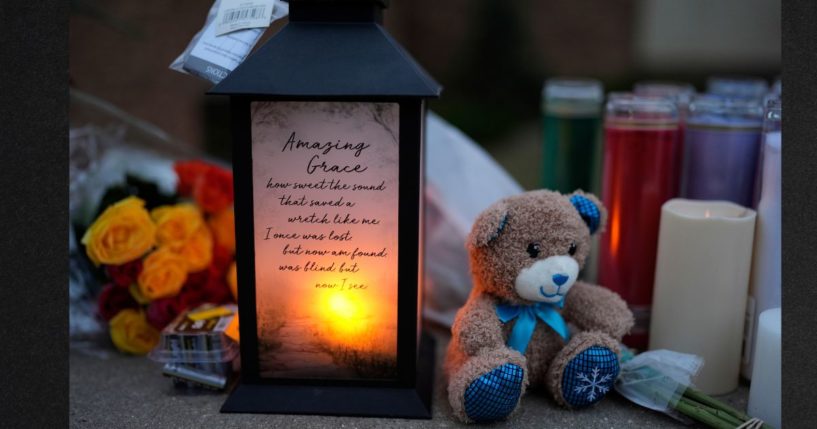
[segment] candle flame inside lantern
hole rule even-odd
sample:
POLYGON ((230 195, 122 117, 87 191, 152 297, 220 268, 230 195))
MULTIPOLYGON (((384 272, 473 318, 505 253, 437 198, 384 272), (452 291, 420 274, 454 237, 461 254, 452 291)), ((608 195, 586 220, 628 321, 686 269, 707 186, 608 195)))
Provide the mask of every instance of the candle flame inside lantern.
POLYGON ((348 321, 360 316, 362 312, 360 303, 348 294, 338 293, 336 294, 332 294, 327 301, 328 303, 328 308, 332 319, 336 319, 340 321, 348 321))
POLYGON ((358 347, 365 343, 373 333, 373 308, 369 299, 358 291, 326 291, 317 303, 321 321, 318 323, 321 327, 319 331, 326 341, 358 347))
POLYGON ((368 276, 352 276, 341 279, 326 276, 318 278, 312 283, 338 285, 332 288, 316 289, 312 299, 305 299, 314 307, 313 314, 319 315, 315 322, 315 338, 340 362, 352 363, 356 367, 382 364, 383 368, 390 367, 395 357, 394 351, 396 346, 396 324, 391 321, 396 319, 394 306, 390 305, 391 299, 378 293, 377 283, 368 276), (355 289, 356 285, 369 285, 367 289, 355 289))

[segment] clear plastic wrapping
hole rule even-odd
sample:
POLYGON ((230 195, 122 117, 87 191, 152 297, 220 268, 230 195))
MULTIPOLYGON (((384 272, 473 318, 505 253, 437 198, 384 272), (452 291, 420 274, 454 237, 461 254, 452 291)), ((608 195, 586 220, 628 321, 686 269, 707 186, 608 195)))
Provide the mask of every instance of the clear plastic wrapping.
POLYGON ((623 359, 620 374, 614 386, 617 392, 631 401, 644 407, 667 414, 681 421, 688 422, 689 420, 674 409, 688 387, 692 385, 692 378, 696 375, 703 365, 703 360, 700 356, 676 352, 668 350, 655 350, 641 353, 629 359, 623 359))
POLYGON ((159 345, 150 354, 150 358, 156 361, 166 363, 170 362, 188 364, 218 364, 231 362, 238 356, 239 346, 226 335, 225 331, 235 316, 237 309, 236 305, 228 305, 227 307, 232 310, 232 314, 209 319, 194 321, 188 318, 188 313, 181 314, 163 329, 159 345))

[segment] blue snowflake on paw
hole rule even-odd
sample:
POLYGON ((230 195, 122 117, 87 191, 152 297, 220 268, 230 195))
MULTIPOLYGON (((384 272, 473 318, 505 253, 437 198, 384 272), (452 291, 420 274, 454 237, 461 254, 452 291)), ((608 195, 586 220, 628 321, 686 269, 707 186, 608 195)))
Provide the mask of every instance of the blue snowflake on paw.
POLYGON ((598 398, 604 395, 609 391, 613 373, 608 373, 599 378, 600 370, 597 366, 591 371, 591 375, 589 376, 584 373, 575 374, 580 384, 574 387, 574 393, 585 394, 588 401, 593 403, 598 398))
POLYGON ((562 392, 564 400, 572 407, 578 408, 594 404, 600 400, 609 392, 619 373, 618 356, 608 348, 599 346, 593 346, 576 355, 566 366, 562 378, 562 392))

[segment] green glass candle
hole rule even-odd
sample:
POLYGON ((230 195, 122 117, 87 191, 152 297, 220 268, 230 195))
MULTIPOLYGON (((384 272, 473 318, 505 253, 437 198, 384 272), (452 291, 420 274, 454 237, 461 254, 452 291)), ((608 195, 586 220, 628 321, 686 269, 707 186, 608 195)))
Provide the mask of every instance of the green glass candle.
POLYGON ((543 136, 543 157, 542 184, 544 188, 566 193, 579 189, 597 194, 599 190, 601 159, 600 129, 603 94, 602 84, 598 80, 573 78, 548 79, 543 90, 542 114, 543 136))

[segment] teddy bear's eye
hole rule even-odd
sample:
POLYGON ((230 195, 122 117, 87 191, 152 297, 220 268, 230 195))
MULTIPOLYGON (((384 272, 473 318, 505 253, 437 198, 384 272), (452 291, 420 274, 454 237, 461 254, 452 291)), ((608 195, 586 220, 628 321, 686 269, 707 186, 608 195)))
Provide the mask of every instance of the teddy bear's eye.
POLYGON ((572 256, 575 255, 575 254, 577 250, 577 246, 575 242, 572 242, 569 247, 568 253, 572 256))
POLYGON ((538 257, 538 256, 540 252, 540 248, 539 244, 535 243, 530 243, 527 248, 527 253, 531 256, 529 257, 534 258, 538 257))

